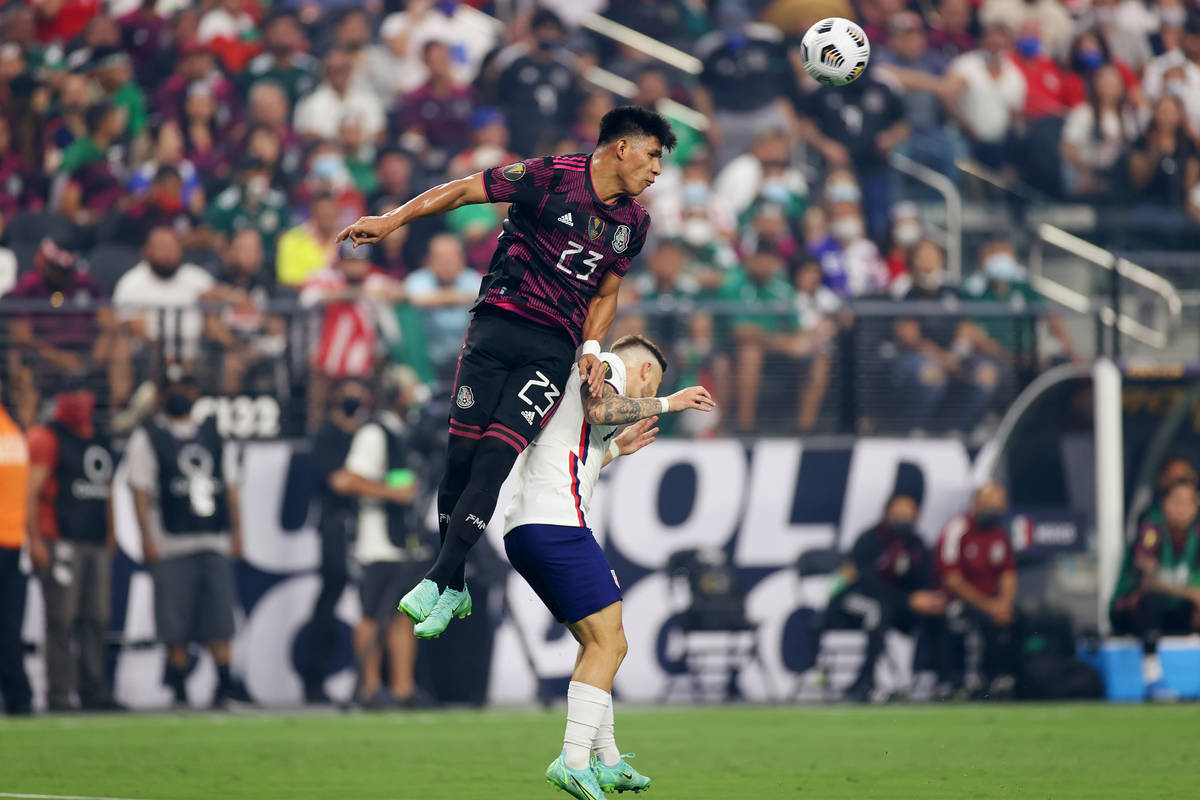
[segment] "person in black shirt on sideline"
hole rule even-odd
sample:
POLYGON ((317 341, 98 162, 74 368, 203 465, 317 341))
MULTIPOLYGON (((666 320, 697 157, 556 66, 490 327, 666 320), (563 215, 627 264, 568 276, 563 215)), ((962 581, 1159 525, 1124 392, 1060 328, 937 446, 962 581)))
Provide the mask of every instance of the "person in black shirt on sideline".
POLYGON ((313 438, 311 454, 318 514, 317 528, 321 544, 320 578, 321 586, 308 627, 307 645, 301 666, 305 698, 307 703, 326 703, 330 701, 322 686, 328 674, 337 635, 336 606, 348 582, 348 544, 357 513, 357 499, 333 490, 330 479, 343 466, 355 433, 369 416, 372 398, 370 390, 364 382, 349 377, 334 388, 327 418, 313 438))
POLYGON ((920 509, 915 498, 905 494, 896 494, 888 500, 882 521, 859 536, 842 571, 842 580, 830 601, 826 614, 826 627, 830 629, 862 628, 868 635, 867 649, 859 675, 846 692, 846 699, 863 702, 868 700, 874 688, 875 665, 884 648, 884 636, 890 628, 928 639, 927 646, 935 655, 939 672, 945 659, 946 630, 941 618, 945 611, 947 599, 943 592, 935 589, 933 557, 914 529, 920 509))

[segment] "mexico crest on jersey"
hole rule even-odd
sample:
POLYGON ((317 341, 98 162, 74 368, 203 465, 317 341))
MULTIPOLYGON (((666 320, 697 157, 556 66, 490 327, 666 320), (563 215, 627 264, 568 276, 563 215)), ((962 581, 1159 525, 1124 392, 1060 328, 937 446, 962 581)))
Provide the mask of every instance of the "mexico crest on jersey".
POLYGON ((521 179, 526 174, 526 165, 522 162, 516 162, 503 168, 501 172, 503 178, 511 182, 515 182, 521 179))
POLYGON ((588 235, 591 240, 595 240, 601 236, 605 229, 605 223, 594 216, 590 216, 588 224, 588 235))
POLYGON ((626 225, 622 224, 617 227, 612 236, 612 247, 615 252, 619 254, 625 252, 630 242, 631 232, 630 228, 626 225))
POLYGON ((456 397, 456 404, 463 409, 467 409, 473 406, 475 402, 473 391, 470 386, 464 385, 459 388, 456 397))

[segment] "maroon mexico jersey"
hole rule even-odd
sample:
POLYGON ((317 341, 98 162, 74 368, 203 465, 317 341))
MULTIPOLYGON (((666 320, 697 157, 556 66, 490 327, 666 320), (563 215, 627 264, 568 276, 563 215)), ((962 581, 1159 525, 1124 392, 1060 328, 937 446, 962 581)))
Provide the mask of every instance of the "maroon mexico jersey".
POLYGON ((610 204, 601 200, 594 190, 590 172, 590 154, 536 158, 483 172, 484 188, 491 202, 510 202, 499 243, 480 291, 478 304, 488 304, 508 310, 541 323, 564 328, 579 345, 588 307, 606 273, 624 276, 644 244, 650 221, 648 212, 634 199, 626 196, 610 204))

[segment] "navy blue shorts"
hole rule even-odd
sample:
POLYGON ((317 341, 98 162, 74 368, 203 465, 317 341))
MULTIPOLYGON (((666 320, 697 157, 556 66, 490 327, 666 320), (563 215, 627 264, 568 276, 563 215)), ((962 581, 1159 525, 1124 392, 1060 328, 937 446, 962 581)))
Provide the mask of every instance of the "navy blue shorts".
POLYGON ((600 546, 588 528, 539 524, 514 527, 504 538, 506 552, 512 566, 528 583, 559 622, 575 623, 622 599, 617 579, 600 546))

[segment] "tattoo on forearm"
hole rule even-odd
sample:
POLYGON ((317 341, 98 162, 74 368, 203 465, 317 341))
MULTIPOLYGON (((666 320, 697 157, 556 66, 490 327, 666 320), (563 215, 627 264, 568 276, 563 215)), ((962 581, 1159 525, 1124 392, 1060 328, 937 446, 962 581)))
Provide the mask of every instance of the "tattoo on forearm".
POLYGON ((595 424, 616 425, 628 424, 652 416, 661 411, 661 402, 656 398, 630 398, 613 394, 594 401, 589 412, 589 418, 595 420, 595 424))

